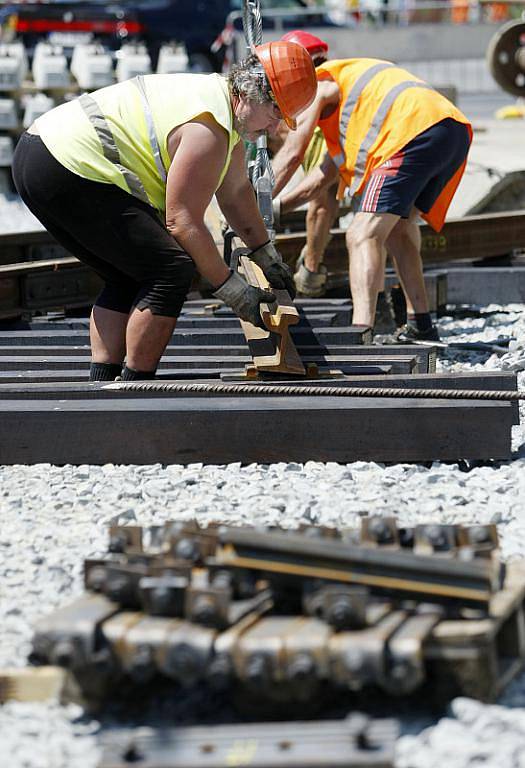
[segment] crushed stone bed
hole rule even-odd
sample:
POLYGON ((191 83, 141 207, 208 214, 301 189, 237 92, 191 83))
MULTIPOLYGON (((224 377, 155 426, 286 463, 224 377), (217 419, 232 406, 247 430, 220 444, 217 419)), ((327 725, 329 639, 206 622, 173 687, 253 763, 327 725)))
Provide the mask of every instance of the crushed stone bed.
MULTIPOLYGON (((205 466, 54 466, 48 465, 0 467, 0 666, 25 666, 34 621, 83 592, 81 573, 84 558, 102 556, 107 550, 107 525, 110 519, 145 525, 172 519, 196 519, 200 522, 296 526, 301 523, 352 527, 365 514, 395 515, 404 526, 422 522, 497 523, 505 561, 525 557, 525 403, 520 403, 521 425, 513 428, 513 460, 468 470, 455 464, 390 465, 360 462, 344 465, 329 463, 205 466)), ((525 767, 525 674, 510 686, 497 705, 485 705, 464 698, 451 702, 450 715, 433 724, 407 719, 398 745, 396 768, 518 768, 525 767)), ((95 735, 99 725, 76 705, 8 703, 0 708, 0 750, 10 756, 9 768, 95 768, 99 756, 95 735)), ((460 321, 447 317, 438 321, 443 340, 494 340, 499 335, 517 338, 503 357, 453 352, 440 360, 439 371, 510 370, 518 372, 520 388, 525 389, 525 306, 484 307, 495 314, 460 321)))

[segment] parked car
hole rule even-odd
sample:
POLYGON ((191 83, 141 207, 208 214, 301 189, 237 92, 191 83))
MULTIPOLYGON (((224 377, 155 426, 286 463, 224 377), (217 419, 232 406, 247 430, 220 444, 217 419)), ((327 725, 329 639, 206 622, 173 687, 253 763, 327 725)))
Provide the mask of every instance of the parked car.
MULTIPOLYGON (((4 39, 10 35, 23 40, 30 56, 37 42, 47 40, 71 49, 77 42, 100 41, 109 49, 116 50, 126 41, 142 41, 147 45, 154 67, 162 44, 173 40, 185 44, 191 69, 201 71, 220 71, 224 62, 225 42, 221 37, 229 13, 242 9, 242 0, 118 0, 114 2, 106 0, 62 0, 58 2, 11 2, 0 6, 0 20, 4 39)), ((282 20, 283 27, 291 28, 304 25, 305 17, 292 12, 308 7, 306 0, 261 0, 261 10, 276 9, 280 11, 290 8, 291 14, 282 20)), ((320 11, 310 23, 333 23, 320 11)), ((271 28, 273 24, 270 13, 263 17, 264 29, 271 28)), ((236 29, 243 29, 239 19, 234 25, 236 29)))

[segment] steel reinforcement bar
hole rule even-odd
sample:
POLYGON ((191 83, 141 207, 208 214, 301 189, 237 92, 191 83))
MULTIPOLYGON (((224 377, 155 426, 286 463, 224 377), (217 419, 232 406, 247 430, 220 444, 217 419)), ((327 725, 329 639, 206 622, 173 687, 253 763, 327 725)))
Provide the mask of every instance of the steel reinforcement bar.
POLYGON ((106 385, 103 389, 123 391, 140 391, 144 392, 159 391, 176 394, 185 394, 195 392, 206 392, 210 394, 251 395, 342 397, 380 397, 463 400, 525 401, 525 392, 517 391, 456 390, 378 387, 327 387, 307 385, 249 384, 203 383, 150 382, 116 382, 106 385))

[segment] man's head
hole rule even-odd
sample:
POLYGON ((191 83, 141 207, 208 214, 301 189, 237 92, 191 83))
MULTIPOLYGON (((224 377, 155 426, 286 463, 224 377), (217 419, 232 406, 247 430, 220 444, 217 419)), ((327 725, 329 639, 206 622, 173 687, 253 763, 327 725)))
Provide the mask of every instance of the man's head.
POLYGON ((307 51, 311 57, 315 67, 316 67, 327 61, 329 47, 327 43, 315 35, 303 30, 293 30, 283 35, 281 39, 283 41, 293 42, 302 45, 307 51))
POLYGON ((296 125, 295 117, 310 105, 315 96, 317 85, 314 68, 310 57, 302 46, 292 42, 279 41, 256 46, 252 55, 232 68, 228 78, 232 97, 237 130, 249 140, 266 131, 272 133, 277 130, 280 120, 284 119, 290 128, 295 129, 296 125))

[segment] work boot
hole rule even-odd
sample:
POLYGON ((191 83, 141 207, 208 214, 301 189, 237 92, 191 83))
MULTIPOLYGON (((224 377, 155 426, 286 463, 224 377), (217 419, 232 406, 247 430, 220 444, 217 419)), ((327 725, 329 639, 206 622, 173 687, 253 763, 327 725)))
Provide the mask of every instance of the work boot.
POLYGON ((391 334, 396 331, 396 326, 392 301, 390 292, 381 291, 378 295, 374 326, 374 334, 391 334))
POLYGON ((386 340, 386 343, 408 344, 419 341, 438 342, 440 338, 438 330, 433 324, 427 331, 419 331, 414 325, 406 324, 396 330, 394 334, 386 340))
POLYGON ((327 278, 327 268, 321 263, 317 272, 313 272, 306 268, 304 264, 305 249, 303 248, 296 265, 296 270, 294 275, 294 279, 298 294, 310 298, 316 298, 321 297, 325 294, 327 278))

